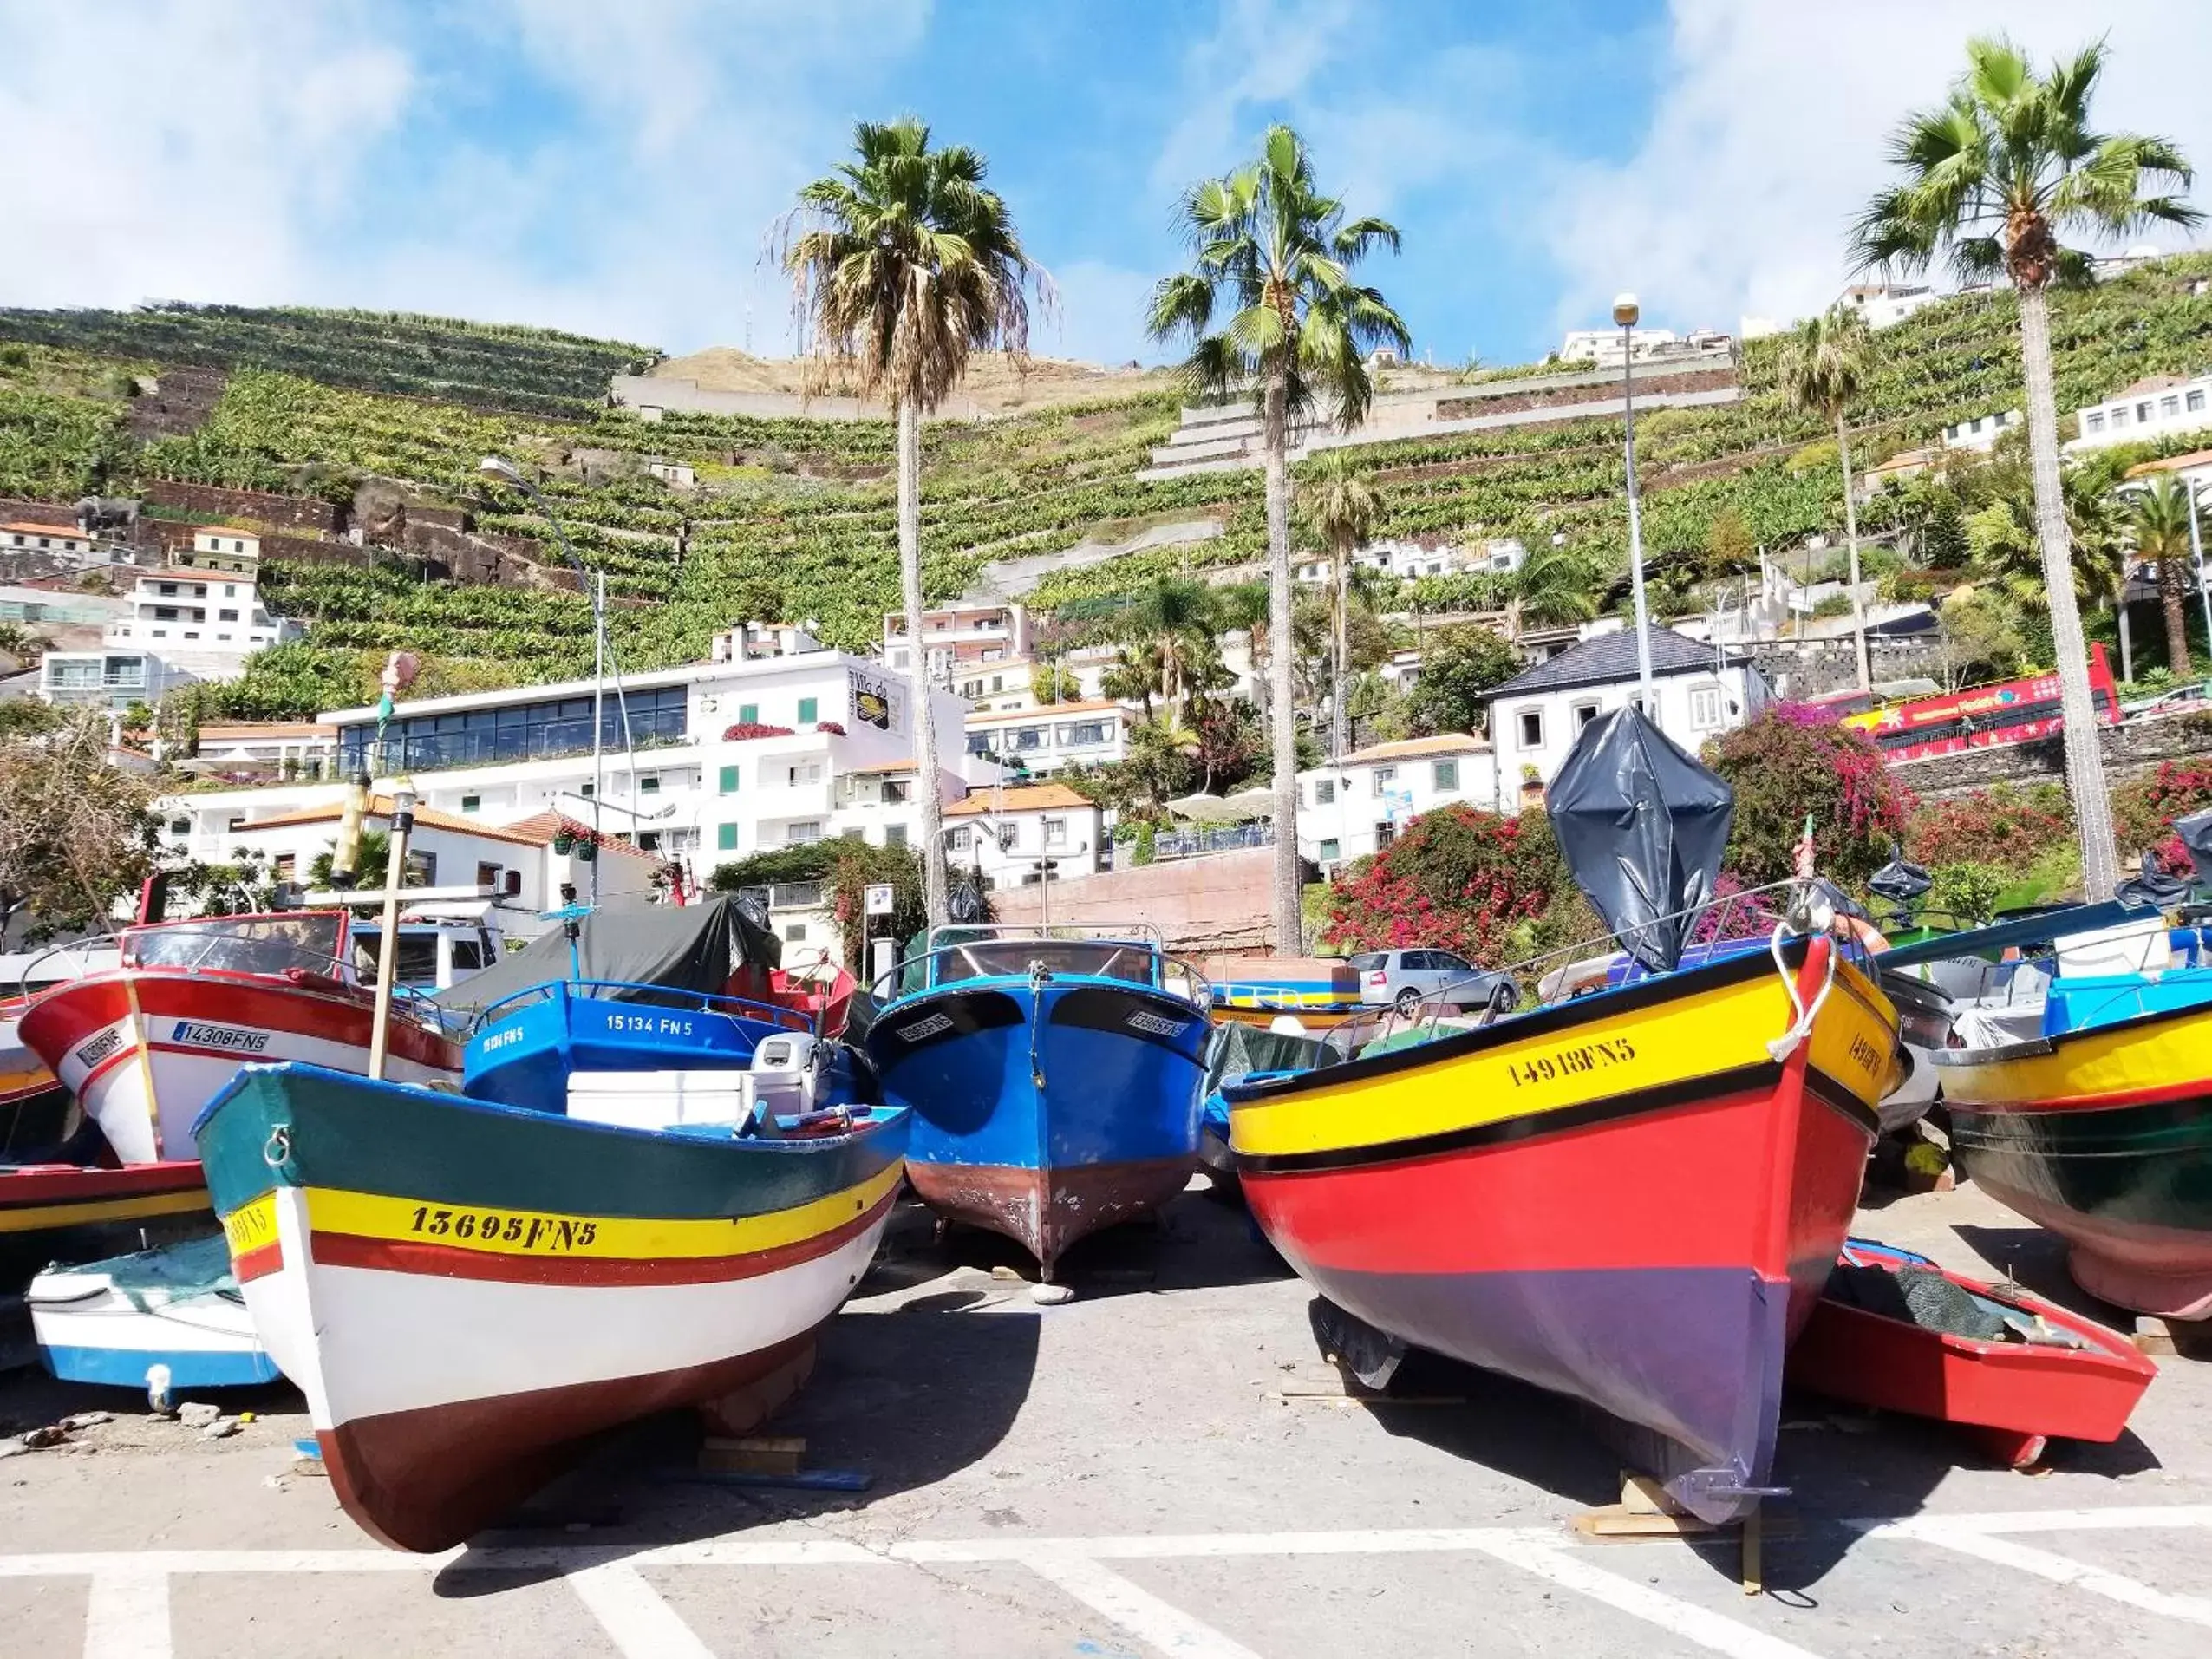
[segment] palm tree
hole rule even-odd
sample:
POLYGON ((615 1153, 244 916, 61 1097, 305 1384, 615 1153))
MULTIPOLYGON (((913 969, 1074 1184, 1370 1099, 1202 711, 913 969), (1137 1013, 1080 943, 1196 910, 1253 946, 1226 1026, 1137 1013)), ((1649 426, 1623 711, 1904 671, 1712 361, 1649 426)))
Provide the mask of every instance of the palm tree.
POLYGON ((1330 756, 1341 759, 1345 745, 1349 568, 1354 551, 1367 540, 1381 513, 1380 497, 1365 475, 1353 467, 1346 452, 1334 449, 1321 455, 1309 470, 1305 489, 1305 513, 1312 529, 1329 548, 1333 565, 1330 756))
POLYGON ((2155 562, 2168 646, 2168 663, 2170 672, 2182 680, 2194 677, 2187 637, 2183 577, 2192 558, 2190 519, 2195 509, 2190 486, 2171 473, 2160 475, 2143 488, 2130 493, 2125 506, 2124 529, 2138 558, 2155 562))
POLYGON ((1590 620, 1596 615, 1595 577, 1586 557, 1563 541, 1542 542, 1527 553, 1514 578, 1514 594, 1523 620, 1540 626, 1590 620))
POLYGON ((934 714, 921 631, 923 590, 919 530, 920 419, 961 382, 972 352, 1002 348, 1019 362, 1026 355, 1032 290, 1041 307, 1051 303, 1050 279, 1027 256, 1002 198, 984 186, 986 162, 979 152, 957 145, 932 150, 928 125, 908 116, 889 124, 859 122, 854 128, 855 158, 804 187, 780 231, 779 260, 793 282, 795 307, 811 330, 816 357, 852 378, 862 396, 882 396, 893 406, 897 425, 897 517, 906 630, 912 663, 915 756, 919 777, 926 910, 932 925, 947 920, 947 888, 934 714))
POLYGON ((1410 331, 1377 290, 1354 284, 1348 268, 1379 246, 1398 249, 1400 232, 1380 218, 1347 218, 1342 202, 1319 191, 1304 145, 1292 127, 1271 126, 1256 160, 1225 177, 1203 181, 1186 192, 1178 212, 1193 251, 1192 270, 1164 278, 1152 296, 1146 326, 1155 340, 1189 339, 1191 350, 1182 369, 1186 391, 1201 398, 1250 395, 1260 418, 1269 555, 1270 614, 1276 839, 1273 915, 1277 949, 1292 955, 1303 947, 1296 829, 1296 750, 1291 678, 1291 487, 1288 464, 1295 424, 1320 411, 1349 431, 1363 420, 1373 393, 1366 358, 1379 345, 1410 351, 1410 331))
POLYGON ((2119 235, 2151 224, 2193 225, 2202 216, 2172 194, 2145 193, 2147 187, 2187 186, 2191 172, 2178 147, 2160 137, 2099 134, 2090 127, 2090 103, 2105 60, 2103 44, 2092 44, 2039 77, 2020 49, 2000 36, 1969 42, 1967 70, 1943 106, 1911 114, 1892 140, 1889 154, 1905 179, 1873 199, 1854 229, 1856 265, 1920 271, 1941 251, 1967 280, 2010 279, 2019 301, 2038 538, 2044 562, 2062 695, 2068 781, 2082 842, 2085 889, 2091 901, 2111 897, 2118 874, 2110 803, 2088 679, 2085 639, 2070 573, 2049 330, 2047 288, 2089 279, 2088 256, 2060 245, 2061 234, 2119 235))
POLYGON ((1158 669, 1158 682, 1165 714, 1171 721, 1179 719, 1197 665, 1212 637, 1217 622, 1212 591, 1204 583, 1187 577, 1162 576, 1140 593, 1123 618, 1129 642, 1149 649, 1158 669))
POLYGON ((1849 440, 1848 411, 1859 395, 1869 370, 1870 336, 1861 314, 1839 305, 1803 322, 1779 354, 1778 377, 1786 402, 1802 412, 1818 415, 1831 423, 1836 433, 1843 483, 1856 643, 1857 688, 1863 694, 1870 689, 1870 667, 1863 603, 1860 592, 1860 554, 1849 440))

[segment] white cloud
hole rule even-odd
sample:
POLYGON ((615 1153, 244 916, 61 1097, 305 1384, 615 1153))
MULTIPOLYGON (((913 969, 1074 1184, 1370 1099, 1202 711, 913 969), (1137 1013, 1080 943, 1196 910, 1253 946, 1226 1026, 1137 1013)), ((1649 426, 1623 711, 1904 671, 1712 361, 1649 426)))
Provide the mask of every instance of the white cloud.
POLYGON ((1654 118, 1635 153, 1617 166, 1557 162, 1555 194, 1537 234, 1563 276, 1557 322, 1586 327, 1620 289, 1636 289, 1654 323, 1731 328, 1741 313, 1791 317, 1828 304, 1847 279, 1844 249, 1850 221, 1886 180, 1882 142, 1906 112, 1939 100, 1963 64, 1963 44, 1974 34, 2005 31, 2040 59, 2072 50, 2106 29, 2111 55, 2093 115, 2103 128, 2164 133, 2204 167, 2212 170, 2212 108, 2202 90, 2212 81, 2212 30, 2183 21, 2196 8, 2170 0, 2107 0, 2091 15, 2072 0, 1868 0, 1849 10, 1767 3, 1763 0, 1674 0, 1672 40, 1654 99, 1654 118))
POLYGON ((1354 0, 1223 0, 1215 30, 1191 46, 1183 64, 1183 101, 1187 113, 1166 134, 1152 170, 1152 187, 1166 200, 1203 179, 1220 175, 1245 160, 1247 106, 1295 100, 1331 62, 1341 41, 1358 16, 1354 0))

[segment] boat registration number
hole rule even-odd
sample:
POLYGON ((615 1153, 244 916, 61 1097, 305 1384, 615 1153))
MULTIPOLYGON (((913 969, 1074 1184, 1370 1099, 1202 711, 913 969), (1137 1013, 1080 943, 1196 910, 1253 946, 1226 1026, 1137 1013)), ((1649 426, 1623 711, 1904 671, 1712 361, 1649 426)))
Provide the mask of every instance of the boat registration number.
POLYGON ((597 1223, 589 1219, 516 1215, 492 1210, 459 1209, 423 1205, 413 1209, 408 1230, 415 1235, 552 1252, 590 1248, 597 1239, 597 1223))
POLYGON ((173 1029, 173 1042, 201 1047, 238 1052, 258 1053, 266 1050, 270 1039, 268 1032, 239 1029, 179 1019, 173 1029))
POLYGON ((1637 1056, 1632 1040, 1625 1036, 1600 1040, 1554 1052, 1510 1061, 1505 1068, 1515 1087, 1529 1087, 1633 1061, 1637 1056))
POLYGON ((693 1022, 689 1020, 664 1016, 651 1016, 620 1013, 612 1013, 608 1016, 607 1027, 611 1031, 688 1038, 693 1034, 693 1022))
POLYGON ((276 1218, 272 1199, 266 1196, 237 1209, 223 1219, 227 1244, 234 1259, 277 1239, 276 1218))
POLYGON ((1883 1059, 1882 1052, 1863 1035, 1854 1035, 1849 1049, 1849 1059, 1870 1078, 1878 1078, 1881 1074, 1883 1059))

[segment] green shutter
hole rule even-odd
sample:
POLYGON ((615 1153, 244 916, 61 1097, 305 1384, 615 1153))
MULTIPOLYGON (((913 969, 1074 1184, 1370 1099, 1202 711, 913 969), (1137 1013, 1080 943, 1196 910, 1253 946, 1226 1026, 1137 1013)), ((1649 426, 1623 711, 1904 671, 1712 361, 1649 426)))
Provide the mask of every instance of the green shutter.
POLYGON ((721 851, 736 851, 738 845, 738 825, 725 823, 717 827, 717 848, 721 851))
POLYGON ((734 764, 720 767, 719 781, 720 792, 724 794, 737 793, 739 788, 739 767, 734 764))
POLYGON ((800 699, 799 703, 798 722, 803 727, 818 722, 818 698, 808 697, 800 699))
POLYGON ((755 703, 741 704, 738 713, 738 719, 740 723, 757 723, 759 720, 759 706, 755 703))

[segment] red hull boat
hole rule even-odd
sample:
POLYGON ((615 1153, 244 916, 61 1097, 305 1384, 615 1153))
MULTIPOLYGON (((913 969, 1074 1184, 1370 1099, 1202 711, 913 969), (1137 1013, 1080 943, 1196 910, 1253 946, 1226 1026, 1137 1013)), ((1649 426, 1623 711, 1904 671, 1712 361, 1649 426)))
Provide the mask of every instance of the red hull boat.
POLYGON ((1943 1270, 1925 1257, 1852 1240, 1838 1257, 1838 1269, 1856 1270, 1856 1286, 1867 1284, 1866 1273, 1936 1275, 1974 1302, 1977 1313, 1989 1318, 2014 1315, 2003 1335, 1987 1338, 1929 1327, 1905 1313, 1902 1280, 1894 1308, 1879 1297, 1837 1284, 1817 1304, 1788 1359, 1789 1381, 1837 1399, 1960 1425, 1999 1460, 2016 1469, 2040 1461, 2048 1439, 2059 1438, 2104 1443, 2117 1440, 2157 1369, 2123 1336, 2012 1286, 1999 1288, 1943 1270), (2022 1340, 2020 1327, 2033 1329, 2041 1340, 2022 1340))

